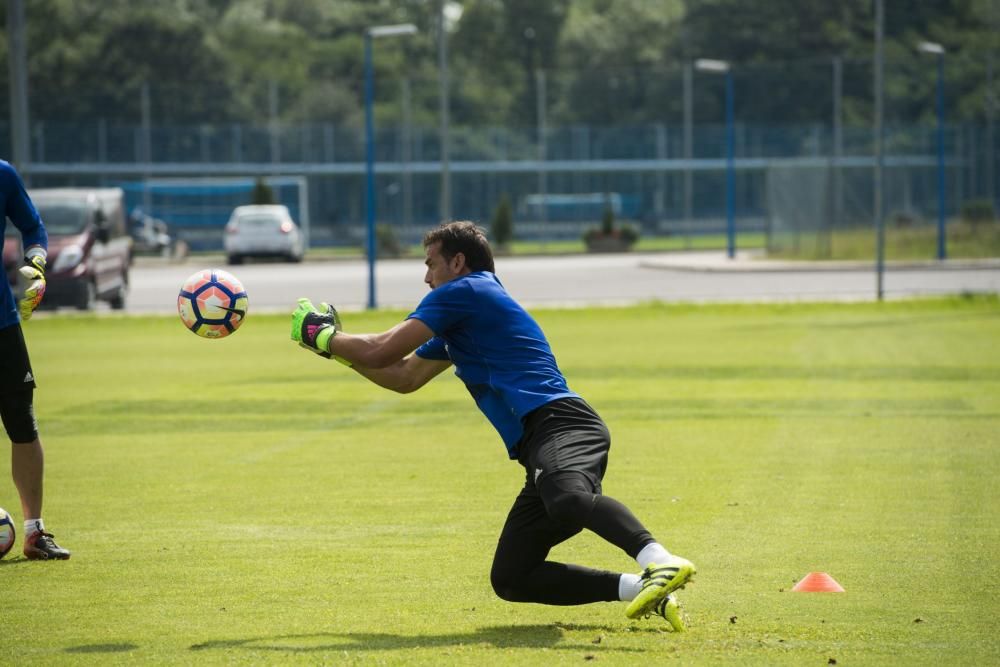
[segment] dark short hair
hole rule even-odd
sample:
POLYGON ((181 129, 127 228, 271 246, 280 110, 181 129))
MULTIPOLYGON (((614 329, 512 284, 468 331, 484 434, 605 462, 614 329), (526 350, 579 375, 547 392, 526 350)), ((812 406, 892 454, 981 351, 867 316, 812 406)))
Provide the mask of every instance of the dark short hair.
POLYGON ((484 230, 470 221, 455 221, 442 224, 426 233, 423 238, 423 246, 426 248, 440 241, 441 254, 448 260, 461 253, 465 256, 466 264, 472 271, 488 271, 495 274, 493 253, 484 230))

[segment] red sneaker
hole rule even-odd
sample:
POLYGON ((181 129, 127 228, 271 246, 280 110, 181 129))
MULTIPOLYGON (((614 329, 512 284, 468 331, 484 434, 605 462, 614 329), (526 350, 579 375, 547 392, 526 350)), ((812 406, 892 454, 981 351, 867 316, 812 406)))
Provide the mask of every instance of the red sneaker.
POLYGON ((47 560, 51 559, 62 560, 66 560, 70 558, 71 552, 58 546, 54 541, 52 534, 45 532, 37 532, 26 538, 23 550, 25 557, 30 560, 47 560))

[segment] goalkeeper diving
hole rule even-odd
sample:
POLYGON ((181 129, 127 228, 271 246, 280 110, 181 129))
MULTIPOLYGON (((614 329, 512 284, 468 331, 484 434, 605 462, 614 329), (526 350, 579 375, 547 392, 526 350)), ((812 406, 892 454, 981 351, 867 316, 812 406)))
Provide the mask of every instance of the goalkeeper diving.
POLYGON ((685 629, 675 592, 692 580, 697 568, 688 560, 669 552, 624 504, 601 493, 608 460, 611 434, 602 419, 579 395, 570 390, 544 334, 535 320, 510 296, 496 276, 492 251, 483 230, 470 222, 450 222, 429 231, 423 239, 427 267, 424 279, 431 291, 404 321, 382 333, 350 334, 343 331, 336 309, 324 303, 318 309, 307 299, 300 299, 292 317, 291 339, 321 356, 339 361, 381 387, 403 393, 413 392, 453 365, 477 405, 497 431, 509 457, 524 467, 525 483, 515 500, 499 536, 490 576, 493 589, 502 600, 557 605, 577 605, 598 602, 626 602, 625 615, 630 618, 661 616, 675 632, 685 629), (548 560, 550 549, 587 528, 637 561, 639 573, 619 573, 548 560))

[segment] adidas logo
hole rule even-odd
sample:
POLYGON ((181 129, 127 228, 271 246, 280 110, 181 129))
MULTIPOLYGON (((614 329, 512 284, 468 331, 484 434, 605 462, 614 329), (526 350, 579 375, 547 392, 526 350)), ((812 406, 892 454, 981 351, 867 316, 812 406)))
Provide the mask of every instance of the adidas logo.
POLYGON ((31 372, 29 371, 28 371, 25 376, 23 382, 26 383, 30 382, 34 382, 34 378, 31 372))

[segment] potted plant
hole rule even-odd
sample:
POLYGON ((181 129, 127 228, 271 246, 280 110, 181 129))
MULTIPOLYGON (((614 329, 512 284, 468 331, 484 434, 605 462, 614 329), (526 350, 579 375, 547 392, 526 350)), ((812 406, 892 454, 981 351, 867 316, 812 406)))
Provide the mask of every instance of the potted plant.
POLYGON ((401 257, 404 253, 404 247, 400 242, 393 227, 388 224, 377 224, 375 230, 377 255, 386 258, 396 258, 401 257))
POLYGON ((639 238, 639 232, 634 226, 626 224, 616 225, 614 209, 609 201, 605 206, 600 227, 589 228, 584 234, 583 239, 588 252, 622 252, 630 250, 639 238))

